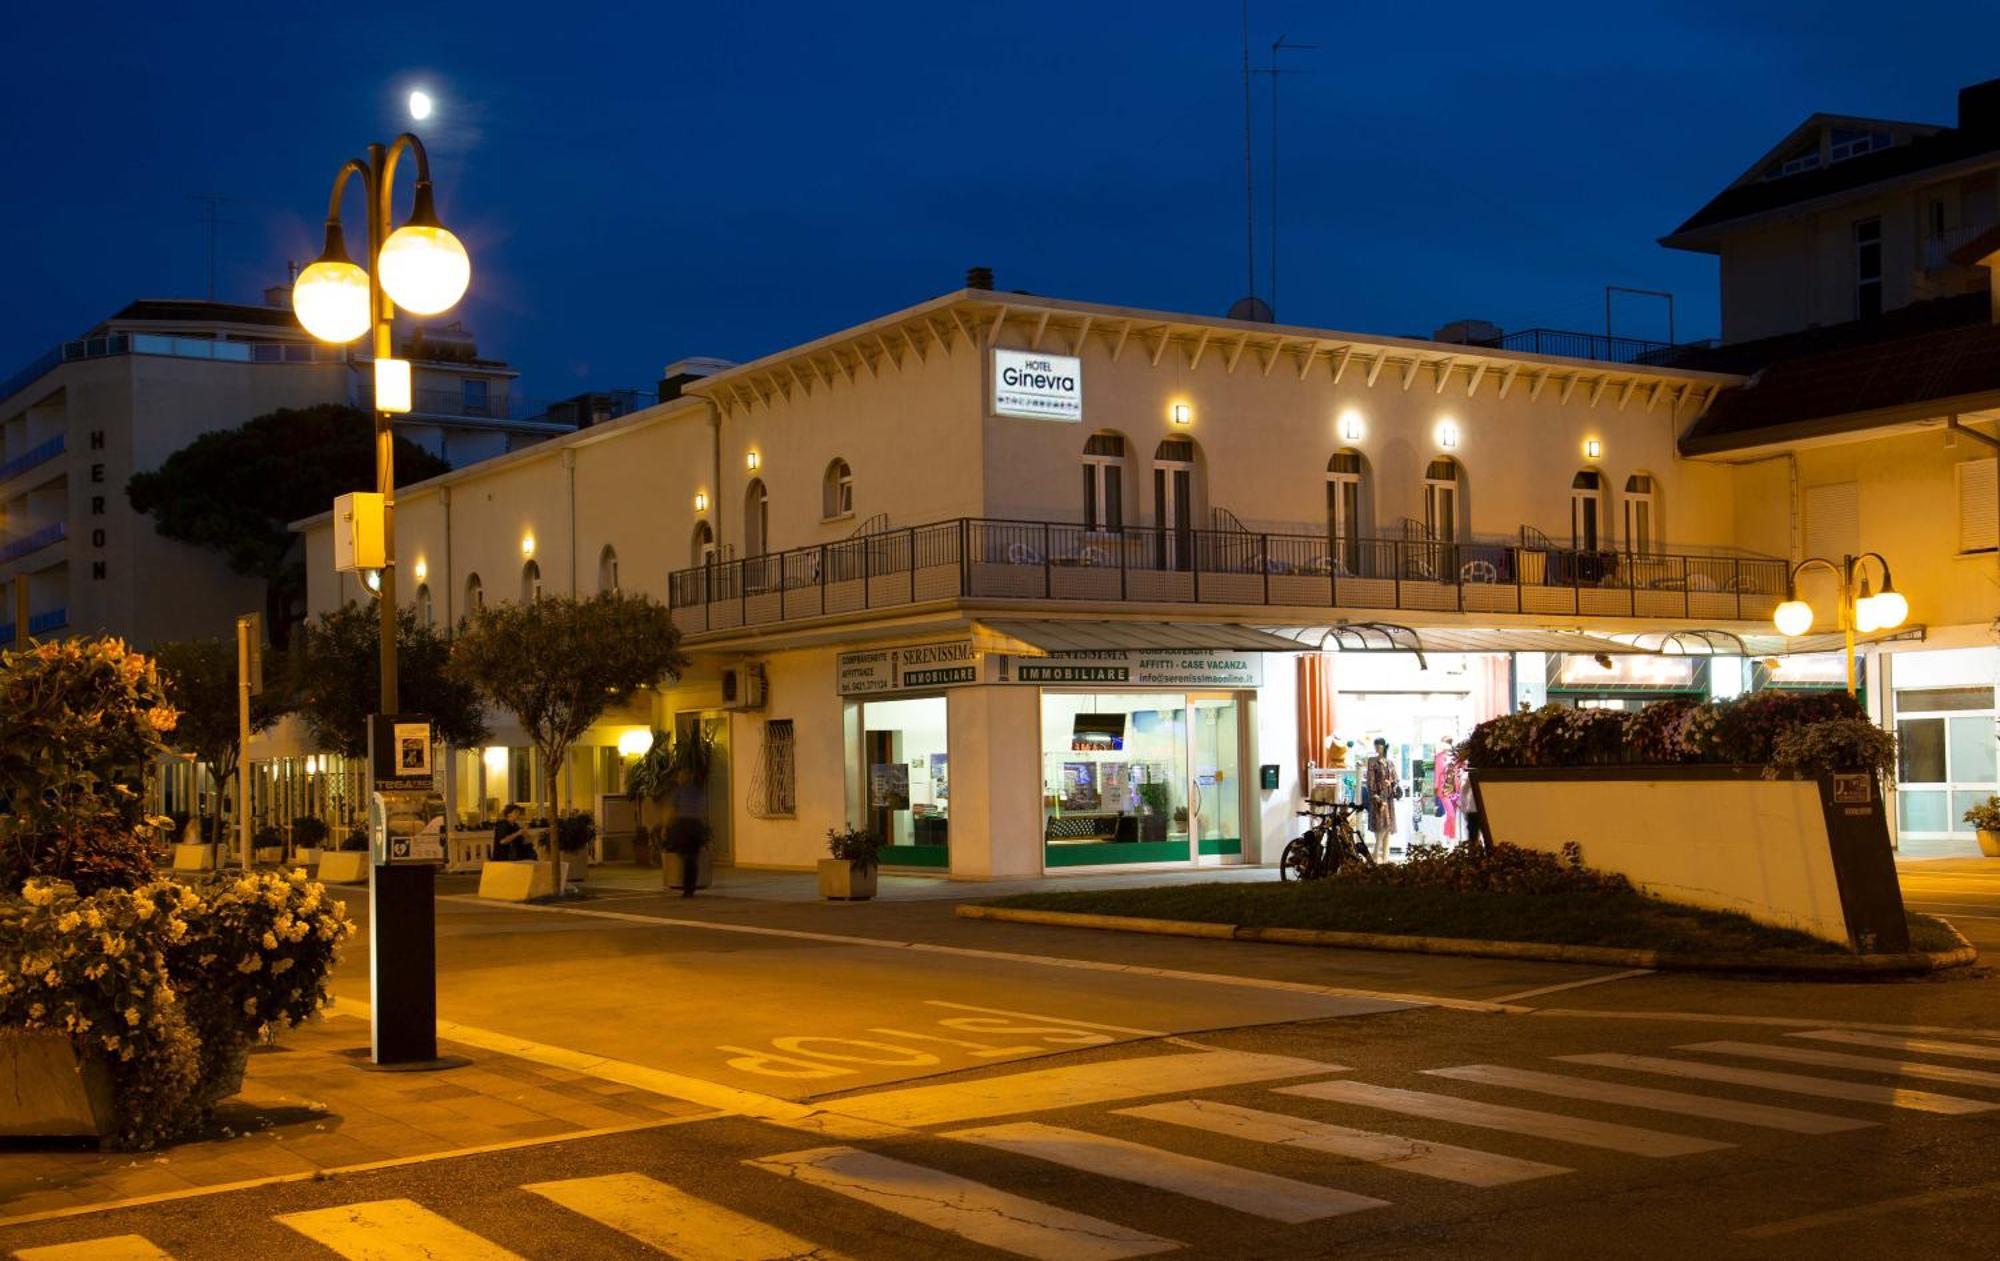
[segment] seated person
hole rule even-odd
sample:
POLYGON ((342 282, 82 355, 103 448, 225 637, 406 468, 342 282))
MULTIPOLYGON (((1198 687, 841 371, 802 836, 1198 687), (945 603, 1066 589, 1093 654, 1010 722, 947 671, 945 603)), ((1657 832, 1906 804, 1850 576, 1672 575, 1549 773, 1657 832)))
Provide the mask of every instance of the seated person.
POLYGON ((500 819, 494 826, 493 860, 498 861, 532 860, 534 856, 532 848, 525 837, 522 819, 525 811, 519 804, 509 804, 504 808, 500 819))

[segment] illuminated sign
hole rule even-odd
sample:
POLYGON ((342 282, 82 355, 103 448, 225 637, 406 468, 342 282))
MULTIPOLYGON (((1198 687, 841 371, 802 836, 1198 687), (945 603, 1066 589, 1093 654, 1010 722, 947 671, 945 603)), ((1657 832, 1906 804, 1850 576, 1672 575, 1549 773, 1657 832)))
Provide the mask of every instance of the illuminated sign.
POLYGON ((1563 654, 1559 671, 1559 683, 1566 687, 1604 687, 1689 688, 1694 684, 1695 660, 1686 656, 1623 654, 1606 657, 1603 661, 1585 654, 1563 654))
POLYGON ((1082 421, 1081 360, 1076 357, 1003 349, 993 351, 993 411, 994 415, 1068 422, 1082 421))

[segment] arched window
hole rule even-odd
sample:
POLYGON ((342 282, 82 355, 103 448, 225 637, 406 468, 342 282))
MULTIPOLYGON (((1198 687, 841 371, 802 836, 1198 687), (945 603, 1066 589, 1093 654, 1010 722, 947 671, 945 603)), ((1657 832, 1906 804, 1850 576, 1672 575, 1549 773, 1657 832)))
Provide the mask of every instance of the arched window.
POLYGON ((851 468, 844 459, 836 458, 827 467, 823 481, 823 519, 832 520, 850 516, 853 512, 853 493, 851 468))
POLYGON ((751 479, 746 492, 745 502, 744 547, 746 557, 762 556, 768 549, 769 541, 768 531, 769 519, 768 494, 764 482, 760 479, 751 479))
POLYGON ((598 587, 600 592, 615 592, 620 589, 618 557, 613 546, 606 544, 601 551, 599 561, 598 587))
POLYGON ((1123 469, 1126 451, 1125 438, 1113 433, 1097 433, 1088 438, 1082 457, 1083 479, 1083 520, 1086 528, 1115 531, 1123 529, 1123 469))
POLYGON ((1627 549, 1634 553, 1651 555, 1659 546, 1658 498, 1657 483, 1649 474, 1633 474, 1626 479, 1624 500, 1625 536, 1627 549))
POLYGON ((1576 473, 1571 485, 1572 547, 1581 551, 1597 551, 1602 549, 1603 477, 1597 470, 1584 469, 1576 473))
POLYGON ((483 609, 484 605, 482 584, 479 575, 475 572, 468 575, 465 586, 464 612, 469 615, 483 609))
POLYGON ((1463 485, 1462 466, 1453 457, 1441 456, 1432 460, 1426 468, 1424 482, 1425 525, 1429 538, 1442 542, 1456 542, 1459 538, 1463 523, 1462 497, 1463 485))
POLYGON ((418 626, 428 629, 434 625, 434 617, 431 592, 427 583, 420 583, 416 590, 414 600, 415 615, 418 626))
POLYGON ((716 562, 716 548, 713 530, 708 521, 702 520, 697 522, 694 528, 691 547, 691 564, 698 567, 710 566, 716 562))
POLYGON ((537 562, 529 559, 523 566, 521 577, 521 602, 526 603, 540 599, 542 592, 541 572, 537 562))
POLYGON ((1360 453, 1350 448, 1334 453, 1327 464, 1327 523, 1329 544, 1339 565, 1348 574, 1360 573, 1360 540, 1364 531, 1363 511, 1366 464, 1360 453))
POLYGON ((1154 456, 1154 503, 1160 568, 1191 569, 1200 488, 1197 473, 1197 447, 1190 438, 1169 438, 1159 443, 1154 456))

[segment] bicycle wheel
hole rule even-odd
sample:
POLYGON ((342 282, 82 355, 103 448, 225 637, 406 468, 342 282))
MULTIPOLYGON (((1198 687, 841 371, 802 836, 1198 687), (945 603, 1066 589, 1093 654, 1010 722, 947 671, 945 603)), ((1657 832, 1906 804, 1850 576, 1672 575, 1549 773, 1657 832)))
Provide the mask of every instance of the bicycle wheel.
POLYGON ((1299 880, 1303 881, 1315 878, 1319 874, 1318 846, 1315 834, 1310 832, 1289 842, 1283 851, 1279 867, 1281 881, 1299 880))

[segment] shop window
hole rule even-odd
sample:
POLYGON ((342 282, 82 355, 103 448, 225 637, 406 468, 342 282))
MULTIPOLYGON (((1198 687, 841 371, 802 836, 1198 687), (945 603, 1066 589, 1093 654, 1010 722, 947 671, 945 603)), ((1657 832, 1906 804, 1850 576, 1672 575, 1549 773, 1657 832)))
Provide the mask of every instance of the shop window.
POLYGON ((1601 530, 1603 478, 1596 470, 1581 470, 1573 477, 1571 491, 1572 547, 1578 550, 1592 552, 1601 550, 1601 530))
POLYGON ((853 512, 853 492, 851 468, 844 459, 836 458, 827 467, 823 481, 823 519, 832 520, 850 516, 853 512))
POLYGON ((469 615, 483 609, 484 605, 482 582, 478 574, 474 572, 467 577, 465 588, 465 613, 469 615))
POLYGON ((1042 776, 1045 864, 1049 868, 1206 860, 1231 861, 1243 853, 1240 702, 1234 695, 1199 696, 1182 693, 1048 693, 1042 697, 1042 776))
POLYGON ((1658 495, 1655 479, 1647 474, 1632 474, 1625 483, 1624 509, 1625 538, 1627 551, 1648 556, 1658 550, 1658 495))
POLYGON ((1123 478, 1126 444, 1122 436, 1110 433, 1098 433, 1087 440, 1082 459, 1083 489, 1083 520, 1086 528, 1115 531, 1123 529, 1122 510, 1123 478))
POLYGON ((524 603, 529 603, 540 599, 542 594, 542 577, 538 562, 529 559, 522 567, 520 600, 524 603))
POLYGON ((1424 484, 1425 526, 1430 539, 1442 542, 1452 542, 1458 539, 1462 521, 1461 494, 1463 487, 1462 466, 1453 457, 1438 457, 1430 462, 1425 471, 1424 484))
POLYGON ((431 591, 427 583, 420 583, 417 588, 414 600, 416 621, 419 626, 428 629, 434 625, 431 591))
POLYGON ((1366 467, 1364 459, 1359 452, 1350 449, 1337 452, 1330 458, 1327 468, 1327 523, 1329 543, 1339 571, 1349 575, 1361 572, 1360 559, 1366 467))
POLYGON ((618 558, 614 548, 608 544, 600 552, 599 563, 598 588, 600 592, 615 592, 620 589, 619 568, 618 558))
POLYGON ((762 803, 768 815, 789 816, 796 814, 796 798, 794 724, 791 719, 771 719, 764 723, 762 759, 763 784, 762 803))
POLYGON ((1995 689, 1989 685, 1961 685, 1898 689, 1894 694, 1897 742, 1898 824, 1903 837, 1938 838, 1969 835, 1970 825, 1963 822, 1964 811, 2000 789, 2000 746, 1995 737, 1995 689))
POLYGON ((745 504, 744 537, 745 556, 752 557, 764 555, 769 548, 769 515, 768 492, 762 479, 752 479, 746 491, 745 504))
POLYGON ((896 849, 882 860, 892 865, 948 868, 949 766, 947 734, 948 704, 943 696, 868 702, 861 706, 862 764, 866 826, 896 849))

